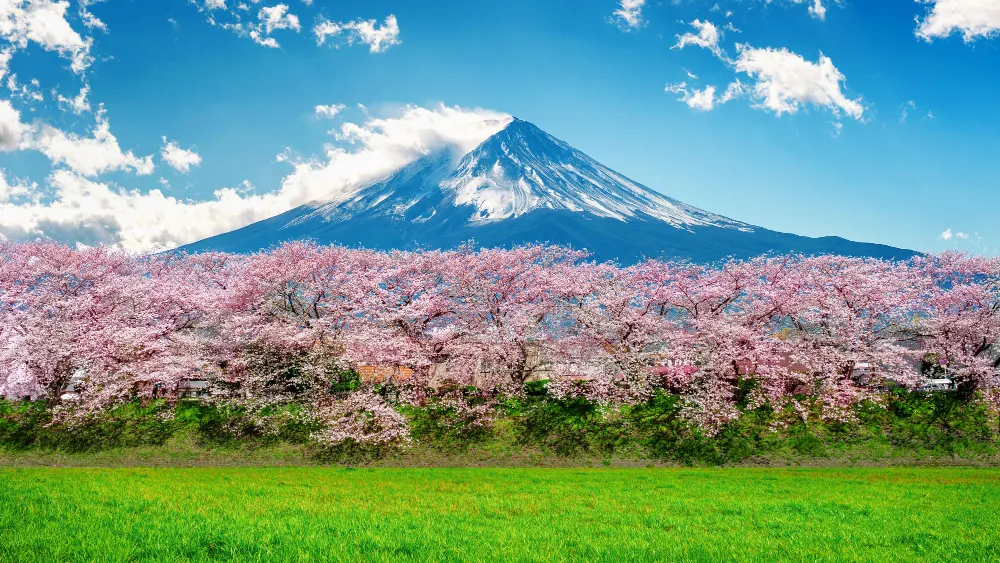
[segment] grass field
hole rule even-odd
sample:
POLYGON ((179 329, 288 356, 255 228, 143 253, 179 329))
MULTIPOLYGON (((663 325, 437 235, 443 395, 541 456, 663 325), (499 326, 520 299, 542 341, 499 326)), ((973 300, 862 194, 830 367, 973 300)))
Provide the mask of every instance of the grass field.
POLYGON ((1000 470, 976 469, 330 469, 319 468, 229 469, 34 469, 0 469, 0 561, 392 561, 652 561, 1000 561, 1000 470))

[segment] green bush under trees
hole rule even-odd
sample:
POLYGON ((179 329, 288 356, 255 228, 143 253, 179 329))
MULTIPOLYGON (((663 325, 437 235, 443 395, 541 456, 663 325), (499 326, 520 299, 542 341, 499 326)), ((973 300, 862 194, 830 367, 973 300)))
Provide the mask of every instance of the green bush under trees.
MULTIPOLYGON (((744 410, 741 417, 710 436, 684 418, 682 400, 662 391, 640 404, 609 409, 581 398, 557 399, 549 395, 542 383, 531 383, 523 395, 507 397, 489 405, 490 416, 471 416, 467 405, 475 405, 475 389, 449 390, 450 395, 432 395, 423 407, 399 406, 409 423, 411 442, 404 445, 317 444, 311 438, 321 427, 294 405, 253 409, 243 406, 185 401, 171 406, 165 402, 129 403, 89 418, 60 420, 58 412, 41 403, 0 401, 0 449, 9 453, 43 451, 74 453, 143 446, 161 446, 182 435, 205 447, 248 449, 286 444, 303 445, 315 462, 360 463, 389 459, 404 460, 415 452, 433 453, 443 460, 477 451, 480 457, 495 452, 498 458, 527 455, 563 460, 623 459, 699 465, 724 465, 766 460, 837 459, 897 459, 917 456, 968 459, 991 457, 1000 453, 1000 436, 997 413, 985 402, 956 393, 919 393, 899 390, 886 395, 883 404, 863 403, 856 409, 854 422, 842 423, 789 417, 766 409, 744 410), (461 407, 446 398, 462 394, 461 407)), ((391 398, 393 390, 385 387, 379 391, 391 398)))

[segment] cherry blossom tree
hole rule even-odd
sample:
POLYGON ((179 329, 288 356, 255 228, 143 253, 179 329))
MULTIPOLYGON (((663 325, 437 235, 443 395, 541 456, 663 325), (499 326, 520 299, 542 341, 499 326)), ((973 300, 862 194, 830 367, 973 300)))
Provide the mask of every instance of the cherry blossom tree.
POLYGON ((585 253, 547 245, 511 249, 391 252, 291 243, 252 256, 217 253, 135 256, 100 248, 71 249, 57 243, 0 244, 0 396, 43 399, 62 410, 92 414, 128 400, 179 399, 189 380, 213 381, 219 399, 252 405, 299 404, 328 424, 326 441, 404 439, 391 404, 375 393, 372 382, 344 388, 339 379, 358 367, 406 368, 413 377, 398 382, 402 400, 420 404, 436 393, 436 400, 487 419, 488 399, 467 404, 465 392, 443 392, 475 385, 479 398, 520 392, 529 379, 544 378, 556 396, 581 395, 605 405, 641 402, 659 389, 683 397, 689 417, 712 432, 739 416, 745 406, 850 420, 856 402, 877 397, 887 386, 921 387, 921 361, 933 356, 969 396, 1000 397, 1000 260, 949 253, 899 262, 831 256, 773 256, 711 265, 653 259, 629 267, 589 262, 585 253))
POLYGON ((920 261, 921 274, 933 286, 920 302, 920 313, 915 320, 914 334, 920 354, 933 354, 946 366, 949 375, 970 391, 982 391, 994 398, 1000 385, 1000 280, 1000 259, 965 256, 961 254, 948 253, 937 257, 931 257, 920 261))

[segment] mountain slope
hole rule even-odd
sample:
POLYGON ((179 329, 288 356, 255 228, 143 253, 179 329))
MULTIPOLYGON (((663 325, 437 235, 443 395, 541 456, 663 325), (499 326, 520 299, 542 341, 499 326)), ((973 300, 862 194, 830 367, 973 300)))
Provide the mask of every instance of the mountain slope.
POLYGON ((830 253, 887 258, 908 258, 915 252, 876 244, 858 243, 835 237, 809 238, 767 230, 701 210, 654 191, 619 174, 525 121, 515 119, 464 156, 446 148, 416 161, 385 178, 365 185, 345 196, 304 205, 267 220, 183 247, 187 251, 219 250, 234 252, 258 251, 285 241, 302 239, 374 248, 450 248, 470 240, 483 247, 509 246, 534 242, 560 244, 590 250, 598 260, 614 259, 627 264, 645 257, 679 257, 701 262, 730 257, 748 257, 770 252, 830 253))

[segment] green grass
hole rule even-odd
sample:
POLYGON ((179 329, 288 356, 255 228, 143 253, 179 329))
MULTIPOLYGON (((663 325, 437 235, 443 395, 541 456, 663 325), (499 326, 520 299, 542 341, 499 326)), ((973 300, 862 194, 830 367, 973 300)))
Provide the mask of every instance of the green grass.
POLYGON ((409 561, 915 561, 997 561, 1000 556, 1000 470, 986 469, 347 469, 318 468, 78 469, 0 469, 0 561, 409 561))

